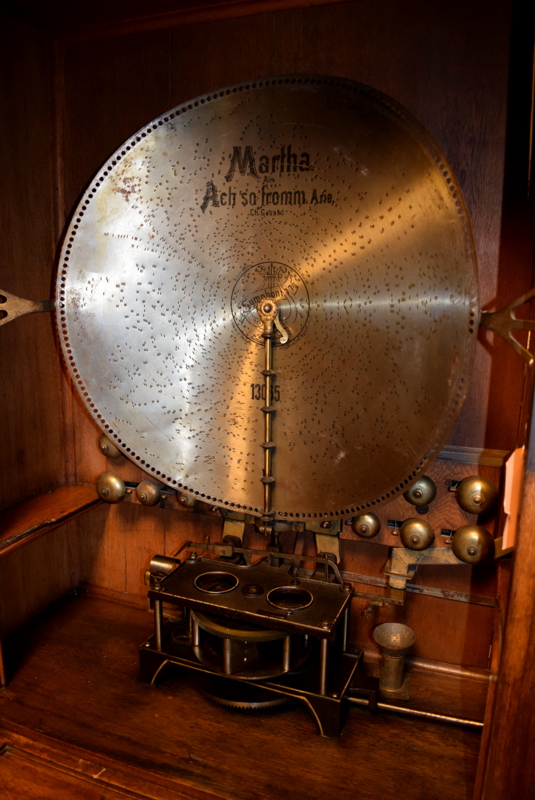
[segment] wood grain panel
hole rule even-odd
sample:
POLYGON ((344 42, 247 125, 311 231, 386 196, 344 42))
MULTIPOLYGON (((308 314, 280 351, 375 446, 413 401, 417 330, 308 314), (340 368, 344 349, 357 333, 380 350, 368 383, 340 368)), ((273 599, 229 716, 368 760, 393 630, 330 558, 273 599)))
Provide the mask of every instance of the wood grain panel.
MULTIPOLYGON (((526 477, 521 520, 515 557, 504 637, 503 652, 492 704, 489 708, 487 721, 492 727, 486 749, 486 764, 481 764, 480 796, 483 800, 508 800, 513 797, 530 798, 535 777, 535 765, 530 756, 530 747, 535 738, 535 715, 533 711, 533 699, 535 691, 535 617, 532 590, 535 585, 535 540, 532 532, 535 522, 535 484, 534 455, 532 451, 526 477)), ((531 449, 535 443, 532 433, 531 449)))
POLYGON ((73 589, 79 581, 75 566, 76 562, 77 535, 76 522, 71 522, 51 532, 25 547, 5 555, 1 565, 0 598, 0 639, 16 629, 44 609, 52 602, 73 589))
POLYGON ((104 800, 119 800, 125 798, 155 800, 207 800, 215 800, 217 795, 187 786, 172 786, 170 781, 164 779, 157 780, 143 770, 132 765, 126 766, 104 754, 97 754, 63 742, 59 745, 51 738, 34 731, 29 736, 18 732, 18 726, 2 725, 0 729, 0 774, 4 790, 13 793, 8 797, 31 798, 38 790, 40 800, 104 800))
POLYGON ((0 519, 0 555, 4 557, 6 553, 27 545, 36 539, 68 521, 80 513, 100 502, 94 486, 82 485, 60 486, 50 493, 32 498, 24 503, 19 504, 4 513, 0 519))
POLYGON ((273 49, 274 23, 272 17, 262 15, 241 19, 233 19, 190 26, 170 30, 170 98, 173 106, 203 93, 244 80, 272 74, 276 71, 272 55, 273 49))
MULTIPOLYGON (((216 705, 201 696, 181 674, 171 675, 155 688, 140 683, 138 675, 138 646, 151 632, 151 618, 141 611, 87 598, 75 598, 53 610, 37 625, 29 627, 7 643, 9 659, 21 665, 9 686, 8 695, 0 695, 0 718, 9 731, 16 725, 31 731, 38 727, 41 733, 28 735, 64 742, 93 754, 81 758, 117 770, 131 766, 132 780, 152 775, 160 797, 167 797, 166 789, 183 790, 186 798, 202 791, 232 800, 272 800, 290 795, 296 800, 321 800, 326 796, 344 800, 393 800, 400 797, 400 786, 409 786, 411 800, 465 800, 471 795, 480 736, 477 732, 395 716, 352 709, 340 740, 328 740, 317 735, 311 716, 300 705, 272 714, 235 712, 216 705)), ((458 682, 447 680, 439 684, 450 701, 448 710, 469 709, 462 695, 470 692, 470 685, 459 691, 458 682)), ((434 693, 428 688, 425 695, 432 701, 434 693)))
POLYGON ((157 31, 122 38, 117 41, 117 116, 118 138, 120 144, 153 119, 171 108, 170 93, 170 31, 157 31))
MULTIPOLYGON (((75 772, 67 773, 63 770, 59 770, 55 764, 47 761, 28 758, 26 752, 7 746, 1 752, 0 767, 3 789, 7 797, 33 797, 38 790, 40 800, 57 800, 61 798, 75 797, 79 800, 103 800, 102 786, 92 781, 90 776, 85 778, 75 772)), ((134 797, 130 792, 126 793, 107 786, 105 797, 111 800, 123 800, 134 797)))
MULTIPOLYGON (((55 245, 52 208, 53 180, 51 153, 52 139, 52 91, 51 48, 46 36, 3 16, 0 28, 0 141, 0 167, 3 188, 0 215, 2 246, 0 287, 13 294, 39 299, 49 298, 55 245)), ((2 375, 0 382, 0 406, 2 418, 2 462, 5 467, 0 489, 0 510, 54 487, 64 480, 63 434, 60 376, 50 313, 44 313, 16 321, 0 330, 0 360, 2 375)))
MULTIPOLYGON (((118 132, 117 111, 117 43, 113 41, 90 45, 80 45, 66 49, 63 55, 63 113, 57 116, 64 126, 60 137, 63 148, 60 157, 63 163, 63 194, 67 216, 70 216, 77 200, 96 171, 121 142, 118 132)), ((98 475, 106 469, 106 460, 97 447, 100 432, 82 404, 76 392, 74 392, 72 416, 76 478, 78 482, 95 483, 98 475)))

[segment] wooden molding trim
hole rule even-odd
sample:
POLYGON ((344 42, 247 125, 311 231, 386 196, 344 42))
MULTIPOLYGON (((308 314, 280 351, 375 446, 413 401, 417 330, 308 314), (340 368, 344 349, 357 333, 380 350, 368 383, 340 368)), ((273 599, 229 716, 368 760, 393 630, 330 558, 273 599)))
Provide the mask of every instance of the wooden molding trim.
POLYGON ((299 8, 304 8, 343 3, 350 0, 206 0, 199 2, 187 0, 180 7, 169 11, 141 15, 116 21, 105 22, 75 29, 57 31, 54 36, 59 42, 70 44, 85 41, 110 38, 163 29, 219 20, 236 18, 299 8))

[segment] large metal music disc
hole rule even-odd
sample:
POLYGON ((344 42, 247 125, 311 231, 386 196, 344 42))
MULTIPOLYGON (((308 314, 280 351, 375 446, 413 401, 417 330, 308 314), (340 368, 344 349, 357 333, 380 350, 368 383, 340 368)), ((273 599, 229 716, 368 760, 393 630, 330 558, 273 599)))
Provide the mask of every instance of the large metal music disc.
POLYGON ((215 504, 262 513, 263 347, 256 302, 263 297, 275 298, 291 341, 274 350, 274 508, 283 518, 345 516, 392 498, 417 477, 445 442, 464 397, 476 338, 477 297, 475 260, 468 220, 457 184, 440 152, 412 117, 392 101, 360 84, 316 77, 261 80, 206 95, 153 121, 118 150, 95 178, 76 211, 66 237, 59 268, 57 294, 59 329, 66 361, 91 415, 128 456, 163 482, 215 504))

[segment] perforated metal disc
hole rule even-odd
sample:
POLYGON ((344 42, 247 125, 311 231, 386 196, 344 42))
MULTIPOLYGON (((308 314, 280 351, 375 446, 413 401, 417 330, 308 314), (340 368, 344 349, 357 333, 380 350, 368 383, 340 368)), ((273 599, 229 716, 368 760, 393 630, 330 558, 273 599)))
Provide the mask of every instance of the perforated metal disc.
POLYGON ((58 324, 66 361, 91 415, 126 454, 161 481, 214 503, 258 514, 262 511, 263 363, 261 328, 254 304, 263 297, 275 298, 290 340, 274 351, 274 503, 278 515, 287 518, 344 516, 382 502, 405 490, 444 444, 464 397, 475 345, 477 300, 475 260, 467 216, 456 182, 440 152, 417 123, 394 102, 364 86, 331 78, 266 79, 204 96, 157 119, 123 145, 96 176, 74 215, 62 251, 57 284, 58 324))

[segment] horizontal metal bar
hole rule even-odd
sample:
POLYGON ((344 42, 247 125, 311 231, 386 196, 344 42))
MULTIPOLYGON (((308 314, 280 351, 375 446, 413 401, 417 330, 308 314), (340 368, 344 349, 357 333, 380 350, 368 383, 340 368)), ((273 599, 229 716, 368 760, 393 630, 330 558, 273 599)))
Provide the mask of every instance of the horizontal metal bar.
MULTIPOLYGON (((407 583, 406 588, 408 592, 462 602, 490 607, 496 606, 496 599, 492 597, 472 595, 467 593, 433 587, 425 586, 419 584, 407 583)), ((384 588, 388 588, 388 583, 387 579, 344 571, 341 572, 342 578, 346 581, 384 588)))
MULTIPOLYGON (((480 730, 483 728, 483 723, 478 721, 430 712, 391 704, 378 701, 377 708, 385 711, 398 713, 439 722, 446 722, 451 724, 455 724, 480 730)), ((349 696, 347 699, 353 704, 366 707, 370 705, 368 698, 353 697, 349 696)))
POLYGON ((491 680, 491 672, 488 670, 466 667, 459 665, 431 660, 409 655, 405 657, 405 663, 415 668, 431 672, 450 675, 456 677, 465 678, 487 682, 491 680))

